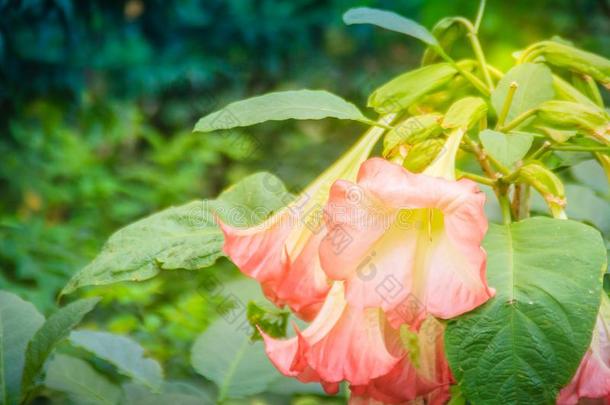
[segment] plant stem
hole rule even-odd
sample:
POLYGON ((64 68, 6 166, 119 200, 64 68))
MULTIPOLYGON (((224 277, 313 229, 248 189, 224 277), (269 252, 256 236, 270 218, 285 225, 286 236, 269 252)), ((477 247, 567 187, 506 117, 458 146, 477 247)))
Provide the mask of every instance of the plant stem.
POLYGON ((498 198, 500 205, 502 213, 503 220, 503 224, 507 225, 511 223, 512 222, 511 211, 511 206, 510 201, 507 196, 505 192, 499 195, 498 198))
POLYGON ((508 90, 507 95, 497 121, 496 128, 497 129, 501 128, 504 124, 510 110, 515 93, 518 88, 518 83, 514 81, 510 83, 508 90))
POLYGON ((480 79, 471 73, 465 70, 458 64, 439 46, 434 49, 444 60, 450 64, 480 92, 483 96, 488 97, 490 96, 490 91, 480 79))
POLYGON ((545 141, 541 146, 541 147, 534 152, 528 159, 529 160, 535 160, 542 156, 551 146, 551 142, 547 141, 545 141))
POLYGON ((555 145, 550 147, 554 150, 564 151, 587 152, 610 152, 610 146, 590 146, 568 145, 555 145))
POLYGON ((463 138, 467 145, 471 148, 475 155, 481 167, 488 177, 495 181, 498 177, 497 175, 491 166, 487 157, 488 157, 478 144, 471 139, 465 134, 463 138))
POLYGON ((475 34, 477 34, 479 30, 482 19, 485 9, 486 4, 486 0, 480 0, 476 18, 475 20, 474 29, 475 34))
POLYGON ((459 171, 458 174, 458 178, 466 178, 485 185, 493 187, 495 184, 497 182, 487 177, 482 176, 472 173, 459 171))
POLYGON ((494 157, 483 152, 486 156, 489 161, 505 176, 509 175, 512 171, 497 160, 494 157))
POLYGON ((531 109, 521 114, 514 119, 505 126, 504 127, 500 127, 499 130, 503 132, 507 132, 513 129, 514 129, 524 122, 524 121, 533 116, 537 113, 537 109, 531 109))
POLYGON ((521 219, 521 205, 523 194, 525 184, 514 184, 514 191, 511 208, 512 208, 512 213, 513 217, 517 220, 521 219))
POLYGON ((484 78, 488 88, 493 90, 493 82, 491 78, 490 73, 487 67, 486 59, 479 41, 476 32, 471 32, 467 35, 468 37, 474 52, 476 58, 480 66, 484 78))

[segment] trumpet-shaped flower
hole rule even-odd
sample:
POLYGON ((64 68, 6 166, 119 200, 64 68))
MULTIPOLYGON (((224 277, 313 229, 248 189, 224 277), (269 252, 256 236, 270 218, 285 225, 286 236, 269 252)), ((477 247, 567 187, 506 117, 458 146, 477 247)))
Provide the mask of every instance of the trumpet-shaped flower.
POLYGON ((577 404, 580 398, 602 398, 606 397, 610 400, 610 300, 604 296, 593 334, 592 342, 570 384, 561 390, 557 403, 561 405, 572 405, 577 404))
MULTIPOLYGON (((350 405, 383 404, 403 404, 418 398, 425 399, 427 404, 444 404, 449 398, 449 387, 453 380, 448 363, 445 357, 443 339, 444 325, 431 317, 426 319, 417 335, 414 349, 415 355, 404 356, 398 364, 387 374, 373 380, 366 386, 351 386, 352 396, 350 400, 350 405)), ((388 334, 395 342, 389 343, 395 353, 404 353, 405 342, 396 334, 388 334)))
POLYGON ((322 218, 323 208, 331 184, 338 179, 354 179, 360 165, 367 157, 383 132, 381 127, 373 127, 342 157, 302 192, 294 201, 259 225, 246 229, 234 227, 219 220, 225 238, 224 251, 244 274, 253 278, 260 282, 266 297, 279 306, 287 305, 302 318, 308 320, 312 319, 320 308, 331 286, 320 266, 318 251, 319 244, 325 234, 322 218))
POLYGON ((342 282, 335 282, 323 306, 314 321, 302 332, 297 329, 295 337, 285 340, 276 340, 262 333, 265 342, 267 354, 278 370, 303 382, 320 382, 329 393, 336 393, 340 382, 346 381, 351 384, 354 394, 354 401, 367 398, 393 403, 398 403, 431 393, 448 385, 451 378, 448 366, 442 354, 442 334, 436 325, 433 335, 431 330, 422 341, 419 352, 420 368, 413 367, 400 336, 400 332, 389 325, 382 311, 378 308, 355 309, 349 306, 344 297, 344 287, 342 282))
POLYGON ((383 308, 394 327, 406 322, 415 328, 430 314, 443 319, 451 318, 471 310, 488 300, 494 293, 486 284, 486 254, 480 245, 487 229, 487 222, 483 209, 485 197, 474 182, 465 179, 454 181, 455 157, 463 132, 458 131, 448 138, 444 154, 422 174, 413 174, 400 166, 378 158, 369 159, 361 166, 356 183, 340 180, 333 185, 325 211, 328 232, 349 235, 350 243, 338 250, 331 237, 324 238, 320 245, 321 266, 331 280, 345 280, 347 302, 355 308, 383 308))

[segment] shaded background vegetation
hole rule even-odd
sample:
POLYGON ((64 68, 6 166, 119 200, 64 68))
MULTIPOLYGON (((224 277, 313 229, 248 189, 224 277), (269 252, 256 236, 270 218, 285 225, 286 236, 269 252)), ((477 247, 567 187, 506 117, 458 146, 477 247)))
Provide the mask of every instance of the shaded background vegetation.
MULTIPOLYGON (((190 134, 196 119, 230 101, 276 89, 326 89, 364 106, 367 94, 390 77, 417 65, 423 48, 414 40, 370 27, 345 27, 340 16, 349 7, 365 5, 391 9, 431 27, 438 19, 450 15, 474 16, 477 4, 473 1, 409 0, 398 1, 310 0, 170 0, 144 1, 0 0, 0 273, 0 288, 14 291, 46 313, 54 308, 57 293, 73 273, 94 257, 105 240, 115 229, 168 206, 215 195, 225 187, 255 170, 271 170, 295 190, 304 185, 334 159, 363 129, 358 126, 332 121, 268 124, 237 132, 235 137, 190 134)), ((194 275, 177 272, 138 285, 120 284, 103 289, 104 301, 89 326, 134 335, 157 358, 163 361, 170 375, 192 376, 186 357, 194 338, 218 315, 203 295, 192 288, 194 275)), ((500 2, 491 0, 482 25, 481 37, 490 61, 502 69, 511 64, 510 54, 532 42, 558 35, 586 49, 608 57, 610 50, 610 4, 604 0, 557 0, 500 2)), ((230 263, 223 261, 210 270, 227 279, 238 274, 230 263)), ((597 182, 599 195, 609 195, 603 179, 597 182)), ((610 230, 605 217, 596 226, 610 230)))

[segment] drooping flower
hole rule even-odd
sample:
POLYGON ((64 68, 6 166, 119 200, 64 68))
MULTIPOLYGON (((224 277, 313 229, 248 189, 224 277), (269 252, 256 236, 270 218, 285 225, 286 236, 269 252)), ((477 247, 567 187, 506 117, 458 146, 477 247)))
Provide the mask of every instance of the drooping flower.
POLYGON ((602 398, 610 399, 610 300, 604 295, 596 323, 591 344, 582 361, 575 375, 569 385, 562 389, 557 401, 558 405, 572 405, 577 404, 580 398, 589 398, 591 399, 602 398))
MULTIPOLYGON (((450 397, 449 388, 453 378, 444 353, 444 345, 443 341, 444 325, 435 319, 430 317, 425 320, 416 336, 416 340, 408 346, 415 346, 408 355, 402 357, 401 361, 387 374, 373 380, 366 386, 351 386, 352 396, 350 400, 350 405, 394 404, 402 404, 417 398, 425 399, 427 404, 444 404, 450 397)), ((388 337, 393 338, 393 342, 389 343, 394 353, 404 353, 405 348, 404 336, 389 332, 388 337)))
POLYGON ((421 340, 420 349, 418 354, 420 366, 416 368, 411 361, 398 329, 391 328, 380 308, 353 309, 345 300, 343 282, 335 282, 322 308, 313 322, 302 332, 297 329, 295 337, 285 340, 273 339, 262 332, 267 354, 278 370, 285 375, 294 377, 303 382, 320 382, 328 393, 336 393, 340 382, 346 381, 351 384, 356 403, 364 398, 392 403, 397 403, 433 393, 437 390, 442 391, 452 381, 447 363, 442 354, 442 334, 436 325, 432 325, 425 338, 421 340))
MULTIPOLYGON (((330 288, 330 284, 319 263, 318 246, 325 234, 322 218, 323 206, 327 198, 329 188, 336 179, 354 179, 361 163, 367 158, 375 144, 384 131, 382 127, 372 127, 351 149, 303 191, 294 201, 259 225, 246 229, 234 227, 219 220, 225 238, 224 251, 244 274, 255 279, 260 283, 267 298, 279 306, 288 305, 297 315, 306 320, 311 320, 319 310, 330 288)), ((391 120, 391 116, 385 116, 384 120, 391 120)))
POLYGON ((356 183, 340 180, 332 186, 325 212, 325 218, 329 235, 336 233, 348 235, 351 241, 338 251, 332 237, 324 238, 320 245, 321 266, 330 279, 345 281, 347 302, 355 308, 383 308, 394 327, 406 322, 416 329, 429 314, 443 319, 452 318, 475 308, 488 300, 495 293, 486 284, 486 254, 480 246, 487 229, 487 221, 483 209, 485 197, 474 182, 464 179, 454 181, 455 156, 464 131, 455 131, 448 139, 444 153, 423 174, 413 174, 398 165, 379 158, 372 158, 361 165, 356 183))

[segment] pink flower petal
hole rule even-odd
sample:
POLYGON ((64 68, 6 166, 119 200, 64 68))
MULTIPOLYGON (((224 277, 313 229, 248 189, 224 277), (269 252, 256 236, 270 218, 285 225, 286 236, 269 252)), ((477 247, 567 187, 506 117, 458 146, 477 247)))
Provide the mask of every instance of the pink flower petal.
POLYGON ((577 404, 580 398, 603 398, 610 397, 610 300, 604 296, 593 334, 591 346, 585 355, 575 375, 569 385, 562 389, 558 398, 557 403, 561 405, 572 405, 577 404))
POLYGON ((474 309, 490 298, 494 292, 486 284, 485 272, 486 256, 480 245, 488 226, 483 209, 485 197, 472 181, 452 181, 420 174, 412 174, 400 166, 374 157, 363 164, 359 173, 357 185, 343 181, 333 184, 325 212, 329 235, 337 228, 349 234, 351 241, 340 252, 328 237, 320 243, 320 264, 330 278, 346 281, 347 298, 351 306, 383 307, 394 326, 407 323, 417 326, 429 314, 442 318, 451 318, 474 309))
POLYGON ((347 306, 344 297, 344 290, 341 283, 335 283, 331 290, 327 299, 313 323, 302 332, 298 332, 296 337, 286 340, 278 340, 265 336, 266 352, 279 371, 286 375, 296 377, 300 380, 316 380, 326 383, 338 383, 345 380, 355 385, 366 385, 370 380, 386 374, 397 364, 401 357, 396 357, 389 353, 385 347, 383 331, 384 327, 382 313, 377 309, 353 310, 347 306))
POLYGON ((354 179, 360 164, 368 156, 384 130, 380 127, 372 127, 359 141, 305 190, 298 199, 261 224, 247 229, 237 228, 218 220, 225 237, 224 251, 239 268, 245 274, 260 282, 265 295, 278 306, 288 305, 302 319, 311 320, 319 310, 330 287, 328 280, 320 265, 318 251, 319 243, 326 233, 322 219, 323 206, 326 201, 330 187, 339 178, 354 179))

